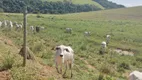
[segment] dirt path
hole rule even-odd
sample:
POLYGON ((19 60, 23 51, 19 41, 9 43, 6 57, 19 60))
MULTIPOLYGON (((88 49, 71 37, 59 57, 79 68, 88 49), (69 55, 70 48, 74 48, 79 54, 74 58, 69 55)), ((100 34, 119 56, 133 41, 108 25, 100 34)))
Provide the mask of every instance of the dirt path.
POLYGON ((0 74, 0 80, 10 80, 11 76, 9 71, 1 71, 0 74))
POLYGON ((52 67, 45 65, 42 64, 43 67, 41 69, 39 73, 40 80, 45 80, 52 79, 63 80, 62 75, 58 73, 57 73, 56 69, 53 67, 52 67))
POLYGON ((90 64, 87 62, 89 61, 87 61, 82 58, 79 58, 82 60, 86 63, 88 68, 91 69, 95 70, 96 68, 90 64))

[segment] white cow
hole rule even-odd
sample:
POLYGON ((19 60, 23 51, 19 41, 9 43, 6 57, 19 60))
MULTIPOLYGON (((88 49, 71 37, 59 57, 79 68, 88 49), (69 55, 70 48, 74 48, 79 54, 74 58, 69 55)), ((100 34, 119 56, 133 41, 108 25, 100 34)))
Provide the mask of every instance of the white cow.
POLYGON ((111 35, 110 37, 110 35, 106 35, 106 40, 107 46, 109 43, 111 35))
POLYGON ((72 33, 72 28, 66 28, 66 33, 72 33))
POLYGON ((130 73, 128 78, 130 79, 128 80, 142 80, 142 72, 136 71, 134 71, 130 73))
POLYGON ((40 26, 41 30, 44 30, 46 28, 42 26, 41 28, 40 26))
POLYGON ((17 21, 13 22, 13 26, 16 26, 17 22, 15 22, 17 21))
POLYGON ((91 35, 90 32, 85 31, 84 34, 84 36, 90 36, 91 35))
POLYGON ((55 59, 56 67, 58 73, 62 73, 62 62, 65 66, 65 72, 63 74, 63 78, 65 76, 67 69, 67 67, 69 67, 71 71, 71 78, 73 76, 72 71, 73 63, 74 59, 73 55, 74 57, 74 52, 72 48, 70 46, 60 45, 61 46, 57 46, 56 49, 55 59), (58 69, 59 65, 60 67, 60 72, 58 69))
POLYGON ((13 28, 13 24, 12 21, 8 21, 7 24, 8 22, 8 26, 11 30, 13 28))
POLYGON ((22 24, 16 24, 16 30, 18 31, 22 29, 22 24))
POLYGON ((106 42, 104 41, 101 43, 102 47, 102 48, 106 48, 106 42))
POLYGON ((106 43, 104 40, 101 44, 100 53, 100 54, 104 54, 106 51, 106 46, 107 48, 106 43))
POLYGON ((7 27, 7 20, 4 20, 2 23, 2 27, 7 27))
POLYGON ((30 30, 31 30, 33 34, 34 31, 34 26, 30 26, 30 30))

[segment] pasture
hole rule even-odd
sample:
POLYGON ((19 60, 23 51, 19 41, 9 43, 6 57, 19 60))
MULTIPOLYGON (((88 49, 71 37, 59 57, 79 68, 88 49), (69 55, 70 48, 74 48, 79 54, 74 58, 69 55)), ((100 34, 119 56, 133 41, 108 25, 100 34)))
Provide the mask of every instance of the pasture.
MULTIPOLYGON (((63 79, 55 70, 55 65, 53 60, 55 52, 52 48, 59 44, 70 45, 74 49, 75 55, 75 61, 73 69, 73 80, 97 80, 103 78, 106 80, 126 80, 129 73, 134 70, 142 70, 142 48, 142 22, 141 24, 142 18, 142 13, 141 11, 142 7, 137 7, 133 8, 120 9, 110 10, 106 10, 93 12, 79 13, 59 15, 39 14, 28 14, 28 22, 27 26, 29 31, 29 26, 33 25, 34 26, 44 26, 46 29, 38 33, 33 34, 28 31, 27 42, 28 42, 27 46, 31 49, 37 58, 39 62, 51 68, 46 69, 48 74, 45 74, 46 76, 41 75, 39 72, 42 66, 36 63, 30 64, 33 62, 28 59, 27 68, 19 67, 22 62, 22 58, 18 55, 18 51, 21 47, 23 41, 22 36, 23 36, 22 32, 13 31, 15 30, 10 31, 0 28, 0 34, 2 38, 6 37, 13 42, 14 47, 6 44, 0 39, 0 43, 3 43, 2 45, 0 44, 0 55, 10 55, 15 56, 13 66, 10 70, 10 72, 14 80, 35 80, 35 78, 38 80, 58 80, 63 79), (107 53, 102 55, 99 54, 99 50, 101 45, 101 42, 106 40, 107 33, 111 35, 110 43, 107 50, 107 53), (119 48, 132 51, 134 54, 134 56, 128 56, 120 55, 112 50, 119 48), (69 27, 73 29, 71 34, 65 33, 65 29, 69 27), (84 36, 84 31, 90 31, 92 35, 88 36, 84 36), (13 48, 8 50, 7 47, 13 48), (31 72, 32 69, 32 74, 31 72)), ((9 20, 13 21, 22 22, 23 20, 23 14, 7 13, 0 13, 0 20, 9 20)))

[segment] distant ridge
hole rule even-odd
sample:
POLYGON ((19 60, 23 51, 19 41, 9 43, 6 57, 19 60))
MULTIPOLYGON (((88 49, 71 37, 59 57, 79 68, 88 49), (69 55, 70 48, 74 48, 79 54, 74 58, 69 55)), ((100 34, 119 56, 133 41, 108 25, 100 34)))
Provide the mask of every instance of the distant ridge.
POLYGON ((0 0, 0 12, 18 13, 24 12, 23 11, 24 6, 26 6, 28 7, 28 12, 31 13, 39 13, 48 14, 46 13, 51 14, 56 14, 73 13, 83 12, 96 11, 106 9, 121 8, 125 7, 123 5, 119 5, 106 0, 9 0, 11 1, 7 0, 0 0))

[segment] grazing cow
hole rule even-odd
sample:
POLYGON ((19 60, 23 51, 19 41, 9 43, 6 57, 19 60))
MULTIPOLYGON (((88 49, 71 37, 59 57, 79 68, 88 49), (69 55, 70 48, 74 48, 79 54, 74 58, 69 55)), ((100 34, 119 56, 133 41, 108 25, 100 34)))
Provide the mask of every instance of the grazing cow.
POLYGON ((19 28, 22 29, 22 24, 19 24, 19 28))
POLYGON ((66 33, 70 33, 71 35, 72 31, 72 28, 66 28, 66 33))
POLYGON ((17 21, 13 22, 13 26, 16 26, 17 22, 15 22, 17 21))
POLYGON ((41 31, 42 30, 46 29, 44 27, 40 27, 41 31))
POLYGON ((31 30, 33 34, 34 31, 34 26, 30 26, 30 30, 31 30))
POLYGON ((22 24, 16 24, 16 30, 18 31, 22 29, 22 24))
POLYGON ((85 31, 84 34, 84 36, 90 36, 91 35, 90 32, 85 31))
POLYGON ((40 27, 38 26, 36 26, 36 32, 39 32, 40 31, 40 27))
POLYGON ((142 80, 142 72, 136 71, 134 71, 130 73, 128 78, 130 78, 127 80, 142 80))
POLYGON ((110 39, 111 36, 110 35, 106 35, 106 43, 108 46, 110 39))
POLYGON ((56 49, 55 59, 56 67, 58 73, 62 73, 62 63, 65 64, 65 72, 63 74, 63 78, 65 76, 67 69, 67 67, 69 67, 71 71, 71 78, 73 76, 72 71, 73 63, 74 59, 73 55, 74 57, 74 52, 72 48, 70 46, 60 45, 61 46, 57 46, 56 49), (60 72, 58 69, 59 65, 60 67, 60 72))
POLYGON ((12 21, 8 21, 8 26, 10 29, 10 31, 13 27, 13 25, 12 21))
POLYGON ((100 54, 104 54, 106 51, 106 42, 104 41, 101 43, 100 54))
POLYGON ((2 27, 7 27, 7 20, 4 20, 2 23, 2 27))

